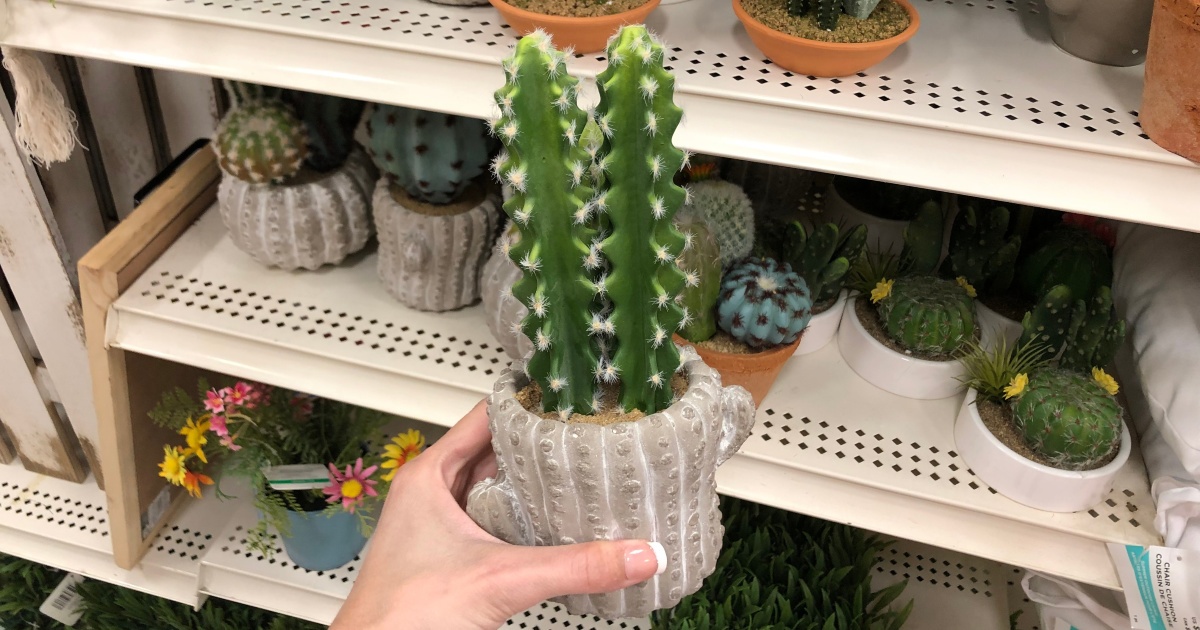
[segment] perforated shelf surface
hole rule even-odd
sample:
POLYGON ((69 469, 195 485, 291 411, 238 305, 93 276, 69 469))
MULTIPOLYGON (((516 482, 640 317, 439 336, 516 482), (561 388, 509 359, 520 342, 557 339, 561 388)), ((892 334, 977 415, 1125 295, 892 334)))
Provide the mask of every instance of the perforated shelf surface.
MULTIPOLYGON (((1045 7, 1039 0, 916 0, 923 24, 915 38, 882 63, 856 75, 838 79, 819 79, 787 72, 764 58, 735 19, 729 0, 692 0, 656 9, 648 21, 670 48, 669 64, 678 77, 677 98, 687 115, 675 139, 680 145, 697 151, 861 176, 1198 231, 1200 216, 1189 209, 1200 193, 1200 173, 1192 163, 1159 148, 1144 135, 1137 122, 1143 69, 1100 66, 1072 57, 1051 44, 1045 7)), ((10 0, 12 23, 4 37, 7 44, 292 87, 480 117, 493 114, 492 93, 503 79, 497 64, 516 37, 491 7, 452 7, 415 0, 64 0, 53 7, 41 0, 10 0)), ((603 66, 603 55, 577 55, 570 72, 592 78, 603 66)))
MULTIPOLYGON (((977 556, 1115 588, 1119 586, 1104 543, 1158 544, 1152 521, 1154 510, 1140 457, 1135 451, 1108 498, 1088 512, 1053 514, 1021 506, 996 493, 973 474, 955 451, 952 428, 961 397, 922 402, 891 395, 862 381, 842 360, 836 342, 813 354, 790 359, 759 411, 757 426, 739 454, 718 470, 718 484, 723 493, 977 556)), ((376 278, 374 252, 361 254, 346 264, 314 273, 291 273, 264 268, 232 246, 215 211, 209 211, 184 234, 116 303, 109 321, 108 341, 117 347, 342 400, 441 425, 452 423, 489 391, 508 360, 490 336, 479 306, 448 313, 423 313, 406 309, 387 295, 376 278)))

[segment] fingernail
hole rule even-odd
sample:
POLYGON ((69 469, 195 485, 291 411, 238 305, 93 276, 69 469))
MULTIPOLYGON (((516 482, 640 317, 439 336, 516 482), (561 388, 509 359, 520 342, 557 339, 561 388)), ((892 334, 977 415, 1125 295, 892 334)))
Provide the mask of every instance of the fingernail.
POLYGON ((626 576, 633 579, 645 576, 644 580, 652 575, 659 575, 665 570, 666 562, 665 551, 660 543, 650 542, 647 546, 640 546, 627 550, 624 555, 626 576))

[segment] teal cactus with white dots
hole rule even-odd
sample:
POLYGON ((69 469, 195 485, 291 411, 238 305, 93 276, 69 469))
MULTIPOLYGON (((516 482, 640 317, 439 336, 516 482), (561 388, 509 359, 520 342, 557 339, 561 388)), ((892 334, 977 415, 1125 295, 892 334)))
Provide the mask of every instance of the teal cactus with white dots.
POLYGON ((766 348, 794 343, 811 320, 812 297, 804 279, 794 272, 787 263, 780 264, 773 259, 746 258, 734 265, 723 277, 717 309, 718 321, 721 329, 752 348, 766 348))

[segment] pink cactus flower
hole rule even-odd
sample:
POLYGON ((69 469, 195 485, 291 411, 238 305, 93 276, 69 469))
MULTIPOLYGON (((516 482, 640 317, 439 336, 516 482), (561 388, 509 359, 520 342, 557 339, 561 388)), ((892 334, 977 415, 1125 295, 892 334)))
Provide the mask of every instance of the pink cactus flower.
POLYGON ((322 489, 327 496, 327 503, 341 502, 344 509, 352 514, 368 495, 373 497, 379 495, 374 487, 377 481, 369 478, 379 467, 371 466, 364 470, 362 458, 358 458, 353 466, 347 466, 343 474, 332 464, 328 464, 330 475, 330 485, 322 489))

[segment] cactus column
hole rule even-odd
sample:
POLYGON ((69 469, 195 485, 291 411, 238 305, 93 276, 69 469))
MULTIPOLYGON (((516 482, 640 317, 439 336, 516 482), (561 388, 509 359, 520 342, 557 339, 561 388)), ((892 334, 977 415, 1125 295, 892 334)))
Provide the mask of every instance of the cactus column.
POLYGON ((495 174, 513 190, 504 207, 520 232, 520 239, 508 252, 525 274, 513 287, 513 295, 530 308, 522 327, 535 346, 525 370, 542 390, 543 409, 569 416, 571 412, 590 413, 598 407, 596 377, 604 372, 599 343, 608 326, 598 309, 604 286, 597 286, 600 270, 598 233, 594 226, 592 193, 584 177, 590 158, 580 142, 588 117, 576 102, 578 80, 566 74, 564 54, 554 49, 548 35, 537 31, 519 40, 514 52, 503 64, 507 84, 494 95, 502 113, 492 127, 506 149, 495 161, 495 174))
POLYGON ((674 77, 663 68, 663 47, 641 25, 623 28, 608 46, 609 67, 596 77, 601 101, 596 111, 597 124, 605 137, 600 157, 609 183, 594 202, 610 222, 611 231, 601 248, 611 267, 607 283, 616 340, 612 361, 621 379, 620 405, 626 412, 637 408, 650 414, 671 405, 674 396, 669 383, 680 363, 679 354, 670 337, 687 317, 675 299, 685 285, 685 277, 675 261, 686 245, 684 236, 675 229, 671 219, 685 200, 685 192, 672 181, 684 161, 684 154, 671 143, 683 111, 673 103, 674 77))

